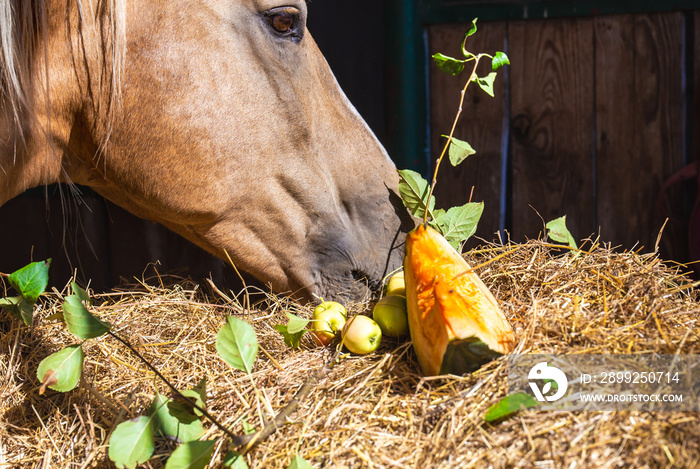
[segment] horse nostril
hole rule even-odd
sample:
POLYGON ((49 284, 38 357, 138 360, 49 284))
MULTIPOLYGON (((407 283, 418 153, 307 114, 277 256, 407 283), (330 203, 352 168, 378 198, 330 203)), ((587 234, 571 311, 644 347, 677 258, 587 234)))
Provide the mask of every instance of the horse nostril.
POLYGON ((355 283, 360 283, 364 285, 373 292, 376 293, 379 291, 381 283, 380 279, 373 278, 365 272, 358 269, 354 269, 350 272, 355 283))

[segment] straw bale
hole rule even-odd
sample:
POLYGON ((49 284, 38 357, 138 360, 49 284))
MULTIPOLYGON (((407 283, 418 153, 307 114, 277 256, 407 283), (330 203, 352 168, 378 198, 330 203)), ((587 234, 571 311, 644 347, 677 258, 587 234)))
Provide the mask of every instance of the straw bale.
MULTIPOLYGON (((333 348, 316 347, 306 335, 298 351, 287 347, 273 325, 286 322, 285 311, 310 318, 312 309, 279 296, 250 292, 253 303, 249 308, 244 294, 225 293, 184 279, 170 282, 157 278, 104 294, 95 294, 95 311, 180 389, 191 388, 206 376, 209 412, 235 433, 242 434, 244 423, 260 428, 274 417, 313 375, 320 378, 287 421, 245 457, 252 468, 285 468, 297 452, 316 467, 375 468, 534 467, 538 468, 661 467, 696 467, 700 459, 699 416, 692 412, 522 412, 493 425, 482 420, 487 408, 506 394, 506 371, 502 359, 489 363, 471 376, 422 378, 409 341, 384 340, 377 352, 366 356, 338 355, 333 348), (216 355, 215 335, 231 313, 245 319, 254 326, 262 350, 251 376, 231 368, 216 355)), ((518 353, 700 353, 698 292, 681 267, 662 262, 656 255, 617 251, 591 242, 580 254, 536 240, 521 244, 486 245, 465 255, 497 298, 516 331, 518 353)), ((0 312, 0 467, 63 468, 112 467, 106 456, 109 435, 118 423, 146 412, 155 392, 171 395, 169 389, 126 348, 109 336, 87 341, 83 382, 73 392, 39 395, 36 368, 41 359, 76 340, 59 324, 45 319, 59 309, 67 289, 44 295, 34 327, 26 328, 0 312)), ((174 443, 159 441, 155 457, 143 467, 161 468, 174 443)), ((350 314, 369 314, 371 303, 349 305, 350 314)), ((207 421, 205 438, 219 438, 223 433, 207 421)), ((219 443, 214 458, 218 462, 227 448, 219 443)))

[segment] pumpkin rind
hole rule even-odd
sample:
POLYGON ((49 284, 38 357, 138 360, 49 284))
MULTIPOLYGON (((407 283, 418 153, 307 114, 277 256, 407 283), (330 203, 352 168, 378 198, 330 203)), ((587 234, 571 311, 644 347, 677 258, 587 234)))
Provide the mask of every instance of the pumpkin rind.
POLYGON ((497 301, 486 286, 463 258, 438 232, 423 223, 407 235, 404 265, 409 326, 414 348, 424 374, 428 376, 447 373, 460 374, 473 371, 486 361, 512 350, 515 341, 512 329, 499 307, 497 301))

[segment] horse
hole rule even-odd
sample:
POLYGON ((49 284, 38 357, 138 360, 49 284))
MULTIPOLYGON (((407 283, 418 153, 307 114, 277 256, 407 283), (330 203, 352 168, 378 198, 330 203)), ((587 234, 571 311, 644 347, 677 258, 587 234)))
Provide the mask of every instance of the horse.
POLYGON ((376 291, 387 274, 400 266, 405 235, 414 223, 399 200, 397 170, 383 147, 344 94, 306 27, 307 9, 304 0, 202 0, 187 2, 154 0, 4 0, 0 6, 0 205, 29 188, 54 183, 86 186, 134 214, 159 223, 280 292, 305 300, 362 298, 376 291))

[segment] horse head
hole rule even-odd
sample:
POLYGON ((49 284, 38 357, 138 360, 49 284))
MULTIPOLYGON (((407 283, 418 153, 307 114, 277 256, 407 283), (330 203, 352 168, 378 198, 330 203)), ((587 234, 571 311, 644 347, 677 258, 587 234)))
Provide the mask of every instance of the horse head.
POLYGON ((401 264, 403 237, 413 223, 397 197, 397 171, 382 146, 342 92, 306 27, 307 5, 301 0, 256 0, 180 2, 145 0, 101 2, 59 1, 32 2, 16 0, 3 5, 3 94, 0 136, 0 203, 32 186, 54 182, 83 184, 138 216, 157 221, 215 255, 228 260, 278 291, 304 298, 357 298, 379 285, 380 279, 401 264), (11 39, 13 48, 26 53, 13 55, 5 46, 11 39))

